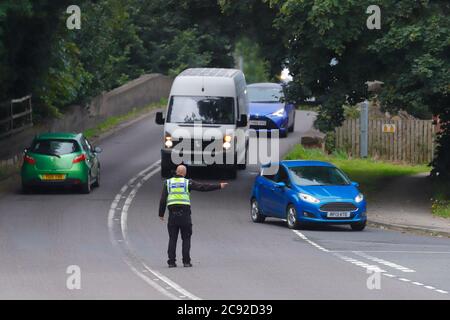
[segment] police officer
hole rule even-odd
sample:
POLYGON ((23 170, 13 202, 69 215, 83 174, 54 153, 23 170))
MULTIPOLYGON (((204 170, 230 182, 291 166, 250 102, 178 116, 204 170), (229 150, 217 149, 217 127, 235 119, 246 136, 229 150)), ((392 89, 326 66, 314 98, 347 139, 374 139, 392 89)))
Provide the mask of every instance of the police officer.
POLYGON ((183 263, 184 267, 192 267, 190 255, 190 241, 192 233, 191 211, 190 202, 190 191, 195 190, 205 192, 224 188, 228 183, 207 184, 205 183, 199 183, 185 178, 187 170, 184 165, 179 165, 176 170, 176 176, 165 181, 162 191, 159 209, 159 217, 163 222, 166 205, 169 211, 168 226, 169 239, 168 252, 168 261, 169 268, 176 267, 176 246, 179 232, 181 233, 182 243, 182 249, 183 263))

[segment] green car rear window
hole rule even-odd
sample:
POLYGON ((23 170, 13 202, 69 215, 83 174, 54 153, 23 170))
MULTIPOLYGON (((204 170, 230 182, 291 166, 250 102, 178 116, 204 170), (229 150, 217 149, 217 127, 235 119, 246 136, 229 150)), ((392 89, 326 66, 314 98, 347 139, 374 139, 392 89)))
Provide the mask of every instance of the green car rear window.
POLYGON ((62 155, 74 153, 80 151, 80 148, 77 142, 73 140, 63 140, 56 139, 52 140, 38 140, 34 141, 30 149, 30 152, 38 154, 57 155, 62 155))

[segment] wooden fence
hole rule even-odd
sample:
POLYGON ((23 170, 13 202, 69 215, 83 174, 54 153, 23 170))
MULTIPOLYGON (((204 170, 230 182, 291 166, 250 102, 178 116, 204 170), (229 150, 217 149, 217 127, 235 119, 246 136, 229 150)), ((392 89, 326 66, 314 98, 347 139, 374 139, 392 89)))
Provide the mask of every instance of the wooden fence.
MULTIPOLYGON (((368 135, 368 153, 370 157, 393 161, 405 162, 415 164, 429 163, 433 159, 434 149, 435 128, 431 120, 369 120, 368 135)), ((336 129, 336 148, 345 151, 350 155, 354 157, 359 157, 360 153, 360 119, 350 119, 343 122, 342 126, 336 129)))
POLYGON ((0 104, 0 139, 5 138, 32 126, 32 112, 31 95, 29 95, 19 99, 14 99, 4 103, 0 104))

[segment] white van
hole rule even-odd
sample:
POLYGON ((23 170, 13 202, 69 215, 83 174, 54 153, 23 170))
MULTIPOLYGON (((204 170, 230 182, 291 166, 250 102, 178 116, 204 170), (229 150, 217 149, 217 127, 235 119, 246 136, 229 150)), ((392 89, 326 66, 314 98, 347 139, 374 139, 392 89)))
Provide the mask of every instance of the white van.
POLYGON ((177 76, 173 82, 167 108, 165 113, 160 112, 156 113, 156 123, 164 126, 163 146, 161 150, 161 175, 166 178, 176 166, 182 163, 188 166, 213 166, 227 170, 230 177, 235 178, 237 169, 245 169, 248 143, 248 103, 245 78, 243 73, 236 69, 206 68, 192 68, 184 71, 177 76))

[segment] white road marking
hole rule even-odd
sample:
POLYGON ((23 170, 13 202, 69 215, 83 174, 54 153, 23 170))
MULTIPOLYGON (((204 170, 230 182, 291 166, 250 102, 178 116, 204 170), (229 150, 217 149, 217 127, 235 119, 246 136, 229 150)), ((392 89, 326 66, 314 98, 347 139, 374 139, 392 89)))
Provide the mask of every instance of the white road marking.
POLYGON ((320 250, 325 251, 323 252, 328 252, 328 250, 324 248, 310 240, 300 232, 297 230, 293 230, 294 234, 295 233, 301 238, 306 241, 320 250))
MULTIPOLYGON (((299 237, 320 250, 334 255, 344 261, 349 262, 357 266, 365 268, 367 270, 378 272, 387 277, 401 281, 407 283, 411 283, 418 286, 422 286, 430 290, 443 294, 448 294, 448 292, 444 290, 438 289, 432 286, 426 286, 421 283, 417 282, 413 282, 409 279, 396 276, 388 273, 384 270, 380 268, 376 265, 370 265, 366 263, 353 258, 342 255, 343 254, 339 253, 344 251, 331 251, 321 246, 307 238, 305 235, 297 230, 292 231, 299 236, 299 237)), ((363 252, 359 251, 349 251, 369 260, 392 267, 403 272, 416 272, 409 268, 404 267, 394 263, 381 259, 368 255, 363 252)))
POLYGON ((372 261, 382 264, 401 271, 404 272, 409 272, 407 273, 415 272, 415 270, 396 264, 392 262, 388 261, 375 257, 369 255, 363 252, 359 251, 354 251, 352 252, 359 256, 360 256, 372 261))
MULTIPOLYGON (((444 251, 417 251, 397 250, 365 250, 362 252, 367 253, 401 253, 416 254, 414 253, 421 254, 450 254, 450 252, 444 251)), ((354 250, 330 250, 330 252, 345 253, 354 252, 354 250)))
POLYGON ((108 226, 110 235, 110 239, 114 246, 121 250, 123 254, 123 261, 130 267, 131 271, 163 295, 175 300, 184 299, 198 300, 201 299, 186 290, 159 272, 148 267, 134 252, 128 240, 127 229, 127 225, 128 211, 138 191, 145 182, 160 171, 159 165, 161 161, 157 161, 140 172, 129 180, 127 184, 122 187, 111 204, 108 216, 108 226), (118 205, 125 198, 120 212, 118 205), (178 296, 172 293, 173 290, 178 291, 178 296), (148 277, 145 273, 151 273, 153 277, 148 277), (117 238, 119 234, 122 238, 117 238), (129 191, 128 195, 124 194, 129 191))
POLYGON ((438 289, 439 290, 434 290, 437 292, 444 294, 448 294, 448 292, 447 291, 438 289))

